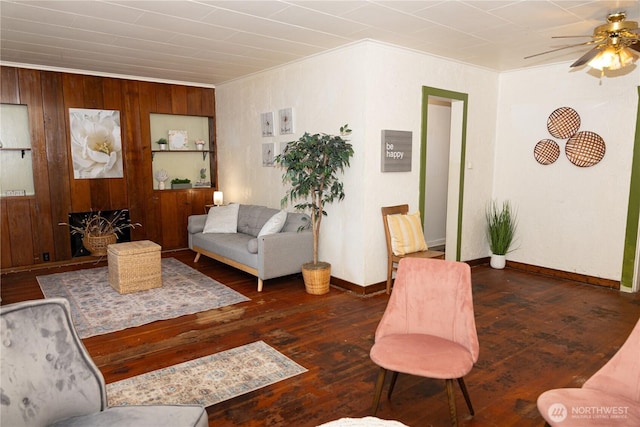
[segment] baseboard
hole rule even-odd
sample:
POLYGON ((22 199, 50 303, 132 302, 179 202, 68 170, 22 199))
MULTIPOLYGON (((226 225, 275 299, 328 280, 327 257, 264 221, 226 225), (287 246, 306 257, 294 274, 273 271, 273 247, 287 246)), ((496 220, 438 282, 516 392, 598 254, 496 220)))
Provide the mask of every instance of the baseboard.
MULTIPOLYGON (((511 261, 507 261, 506 268, 547 276, 559 279, 569 280, 587 284, 595 285, 618 290, 620 289, 620 282, 614 280, 595 277, 577 273, 570 272, 511 261)), ((331 276, 331 284, 337 287, 361 296, 369 295, 383 291, 386 291, 386 281, 379 282, 366 286, 361 286, 345 280, 331 276)), ((489 257, 477 258, 479 259, 464 261, 472 267, 483 265, 488 265, 490 261, 489 257)))
POLYGON ((330 283, 331 281, 331 285, 353 293, 360 296, 364 296, 373 294, 382 291, 386 291, 386 280, 381 282, 366 286, 361 286, 345 280, 331 276, 330 283))
POLYGON ((528 264, 511 261, 507 261, 506 267, 531 273, 543 275, 561 279, 569 280, 619 290, 620 288, 620 282, 615 280, 602 278, 571 272, 564 271, 550 268, 536 266, 528 264))

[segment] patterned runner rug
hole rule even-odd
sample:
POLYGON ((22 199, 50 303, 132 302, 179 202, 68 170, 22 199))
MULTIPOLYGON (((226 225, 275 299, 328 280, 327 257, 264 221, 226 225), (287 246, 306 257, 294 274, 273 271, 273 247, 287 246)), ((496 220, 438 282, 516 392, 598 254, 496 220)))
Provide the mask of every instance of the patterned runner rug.
POLYGON ((116 331, 149 323, 218 308, 250 300, 250 299, 173 258, 162 258, 162 287, 121 295, 108 284, 108 267, 104 267, 40 276, 37 279, 45 298, 60 297, 66 298, 70 303, 73 322, 80 337, 84 338, 116 331))
POLYGON ((120 406, 146 404, 198 404, 209 406, 258 389, 308 371, 262 341, 258 341, 243 346, 130 378, 125 380, 107 384, 107 396, 109 406, 120 406))

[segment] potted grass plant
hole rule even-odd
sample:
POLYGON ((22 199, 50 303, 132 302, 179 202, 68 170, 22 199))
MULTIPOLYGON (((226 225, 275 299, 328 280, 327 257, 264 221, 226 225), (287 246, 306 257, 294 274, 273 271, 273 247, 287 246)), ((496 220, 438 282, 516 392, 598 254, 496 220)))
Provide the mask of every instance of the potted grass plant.
POLYGON ((505 267, 506 263, 506 255, 509 251, 516 233, 517 223, 516 215, 509 201, 503 201, 501 206, 494 200, 488 206, 486 210, 486 219, 487 223, 486 228, 487 237, 492 254, 490 262, 491 267, 501 269, 505 267))
POLYGON ((282 153, 275 157, 274 162, 285 170, 282 179, 285 184, 290 184, 289 189, 281 202, 284 207, 289 201, 300 200, 294 207, 298 210, 308 212, 310 216, 313 236, 313 261, 303 264, 302 271, 306 289, 308 293, 319 295, 329 291, 331 265, 326 262, 320 262, 318 255, 320 228, 323 217, 328 215, 324 209, 325 205, 336 200, 341 201, 345 196, 343 185, 337 174, 344 172, 344 168, 350 166, 349 162, 354 152, 352 145, 344 137, 352 133, 347 124, 340 128, 340 135, 336 136, 322 133, 311 134, 305 132, 298 140, 287 143, 282 153))

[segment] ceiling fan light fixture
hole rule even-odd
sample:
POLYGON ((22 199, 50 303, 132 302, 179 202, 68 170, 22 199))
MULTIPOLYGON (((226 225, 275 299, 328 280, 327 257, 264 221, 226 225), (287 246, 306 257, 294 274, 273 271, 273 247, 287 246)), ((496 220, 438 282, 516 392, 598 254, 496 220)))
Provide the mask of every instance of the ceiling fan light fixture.
POLYGON ((612 46, 610 45, 599 52, 588 64, 591 67, 602 71, 607 70, 618 70, 633 63, 636 58, 635 53, 629 48, 622 46, 612 46))

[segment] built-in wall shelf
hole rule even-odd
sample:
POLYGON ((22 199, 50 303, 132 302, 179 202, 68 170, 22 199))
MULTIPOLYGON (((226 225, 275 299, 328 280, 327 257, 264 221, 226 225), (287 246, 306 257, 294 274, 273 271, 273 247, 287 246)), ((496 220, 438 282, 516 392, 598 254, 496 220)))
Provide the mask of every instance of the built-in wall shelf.
POLYGON ((152 161, 155 157, 156 153, 168 154, 187 153, 202 153, 202 160, 205 161, 208 154, 213 152, 213 150, 152 150, 152 161))
POLYGON ((150 113, 150 125, 152 172, 154 179, 154 190, 161 189, 156 178, 158 171, 163 170, 167 172, 168 178, 165 182, 164 186, 168 188, 172 179, 188 179, 193 183, 211 183, 207 188, 215 187, 216 168, 215 157, 216 148, 214 139, 215 135, 213 117, 189 115, 150 113), (166 140, 162 146, 167 149, 160 150, 158 142, 162 139, 166 140))

